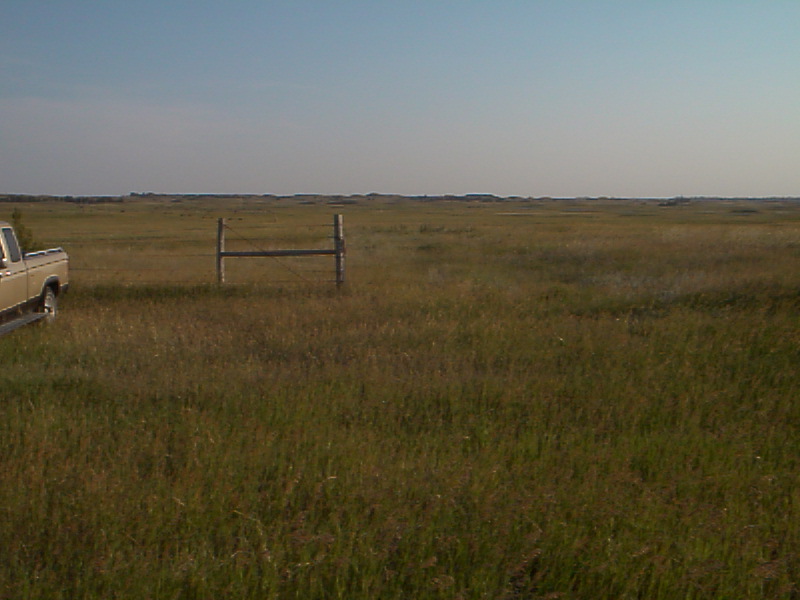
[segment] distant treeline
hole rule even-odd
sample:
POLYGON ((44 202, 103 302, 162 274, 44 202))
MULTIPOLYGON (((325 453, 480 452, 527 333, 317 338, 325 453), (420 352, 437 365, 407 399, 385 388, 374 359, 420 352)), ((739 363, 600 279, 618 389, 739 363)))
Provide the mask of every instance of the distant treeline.
POLYGON ((23 202, 27 203, 42 202, 51 202, 55 201, 76 203, 83 204, 91 204, 117 202, 122 202, 128 197, 124 196, 64 196, 42 195, 30 195, 6 194, 0 196, 0 202, 8 203, 11 202, 23 202))
POLYGON ((609 202, 650 202, 665 206, 677 206, 693 202, 726 201, 783 202, 800 202, 800 197, 721 197, 707 196, 693 197, 649 198, 613 197, 602 196, 596 197, 544 197, 498 196, 490 194, 440 195, 403 195, 375 193, 348 195, 329 195, 307 194, 284 195, 262 194, 169 194, 150 192, 132 192, 123 196, 67 196, 43 195, 0 194, 0 203, 26 202, 67 202, 81 204, 115 203, 140 200, 178 202, 185 200, 215 199, 224 200, 293 201, 304 204, 326 203, 331 204, 356 204, 369 201, 378 202, 401 202, 405 201, 424 202, 544 202, 575 201, 588 202, 594 201, 609 202))

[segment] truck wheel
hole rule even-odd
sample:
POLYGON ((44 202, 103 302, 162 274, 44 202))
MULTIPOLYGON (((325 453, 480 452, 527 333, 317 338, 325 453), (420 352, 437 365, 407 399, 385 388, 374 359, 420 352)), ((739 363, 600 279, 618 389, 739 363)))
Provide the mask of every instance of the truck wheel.
POLYGON ((54 291, 51 287, 47 287, 42 296, 40 303, 40 312, 45 313, 44 321, 50 322, 55 319, 57 311, 57 298, 54 291))

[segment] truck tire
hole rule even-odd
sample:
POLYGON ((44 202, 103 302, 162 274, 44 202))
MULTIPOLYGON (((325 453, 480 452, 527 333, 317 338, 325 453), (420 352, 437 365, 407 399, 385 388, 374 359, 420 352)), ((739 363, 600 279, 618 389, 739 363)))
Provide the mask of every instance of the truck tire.
POLYGON ((43 293, 40 301, 39 312, 45 313, 44 322, 51 322, 55 319, 57 312, 57 297, 52 287, 46 287, 43 293))

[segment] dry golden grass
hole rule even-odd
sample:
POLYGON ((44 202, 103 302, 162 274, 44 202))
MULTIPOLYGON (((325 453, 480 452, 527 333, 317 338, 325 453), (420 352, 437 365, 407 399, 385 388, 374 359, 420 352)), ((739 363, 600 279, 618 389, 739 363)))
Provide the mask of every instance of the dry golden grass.
POLYGON ((169 204, 138 202, 99 206, 25 205, 26 221, 40 240, 65 245, 73 260, 73 286, 53 327, 25 329, 0 340, 2 376, 0 499, 0 595, 11 598, 794 598, 800 576, 797 447, 800 328, 800 207, 790 203, 709 203, 663 208, 648 203, 582 202, 366 204, 337 209, 321 205, 218 203, 200 200, 169 204), (348 242, 348 284, 336 291, 331 258, 296 265, 303 278, 281 265, 229 261, 230 287, 213 286, 216 218, 225 215, 260 244, 328 246, 333 211, 343 211, 348 242))

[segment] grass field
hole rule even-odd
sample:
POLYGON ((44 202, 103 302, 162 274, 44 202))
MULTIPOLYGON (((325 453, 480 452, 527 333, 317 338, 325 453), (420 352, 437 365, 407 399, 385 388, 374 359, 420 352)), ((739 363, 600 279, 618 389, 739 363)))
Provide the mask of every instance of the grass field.
POLYGON ((343 206, 198 198, 164 204, 141 200, 110 204, 33 203, 22 205, 25 221, 41 244, 64 246, 71 255, 73 289, 63 299, 56 324, 24 329, 0 339, 0 597, 11 599, 139 598, 550 599, 799 598, 800 589, 800 203, 704 201, 668 207, 633 201, 380 202, 343 206), (228 247, 330 247, 332 213, 343 213, 348 252, 346 286, 335 290, 332 259, 228 259, 228 287, 213 285, 216 218, 226 216, 233 230, 228 247))

